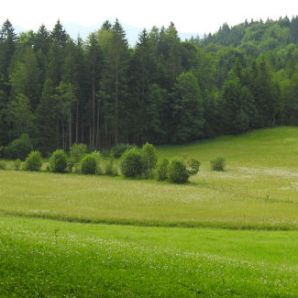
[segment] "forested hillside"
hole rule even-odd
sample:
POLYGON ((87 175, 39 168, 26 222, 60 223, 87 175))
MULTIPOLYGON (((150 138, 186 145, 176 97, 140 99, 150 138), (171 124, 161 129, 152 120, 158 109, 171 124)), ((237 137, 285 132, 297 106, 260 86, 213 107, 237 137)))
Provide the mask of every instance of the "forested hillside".
POLYGON ((58 20, 51 32, 42 25, 37 32, 30 31, 16 34, 12 25, 8 20, 3 24, 0 34, 0 146, 5 146, 21 136, 28 135, 34 147, 46 153, 58 148, 68 149, 72 143, 86 143, 91 149, 108 148, 118 143, 130 143, 141 144, 147 141, 155 144, 172 143, 182 143, 223 134, 233 134, 256 128, 298 124, 298 17, 290 19, 286 17, 275 21, 249 21, 230 28, 226 23, 215 34, 184 41, 179 39, 175 25, 171 24, 166 28, 153 28, 149 33, 145 30, 140 33, 138 42, 133 48, 129 46, 123 28, 117 19, 113 25, 106 21, 97 32, 91 33, 87 40, 72 40, 58 20))

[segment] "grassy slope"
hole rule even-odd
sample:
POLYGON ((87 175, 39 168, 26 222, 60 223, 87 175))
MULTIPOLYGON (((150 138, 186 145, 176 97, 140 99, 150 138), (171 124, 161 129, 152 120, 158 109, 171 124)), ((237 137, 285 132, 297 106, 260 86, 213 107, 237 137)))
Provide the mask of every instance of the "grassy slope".
POLYGON ((282 168, 298 170, 298 127, 279 127, 272 129, 262 129, 236 136, 230 136, 220 137, 213 140, 209 140, 180 146, 163 146, 159 149, 163 157, 177 157, 192 156, 197 158, 202 161, 204 166, 209 166, 209 161, 217 156, 224 156, 228 161, 230 168, 239 167, 257 167, 282 168))
MULTIPOLYGON (((101 225, 84 224, 28 218, 13 217, 0 215, 0 297, 248 297, 298 297, 298 231, 244 231, 213 229, 198 229, 101 225)), ((104 177, 89 177, 77 175, 61 175, 8 171, 0 171, 0 209, 5 213, 73 220, 141 224, 177 225, 182 224, 216 227, 287 228, 298 229, 298 158, 298 128, 279 128, 259 131, 236 137, 226 137, 191 145, 160 148, 159 155, 169 157, 195 157, 203 162, 202 172, 191 180, 191 184, 182 186, 156 182, 104 177), (226 173, 214 173, 209 171, 209 160, 220 155, 226 157, 229 167, 226 173)))
POLYGON ((231 231, 223 230, 113 226, 66 223, 36 219, 24 219, 8 217, 0 217, 0 287, 1 297, 53 297, 209 297, 297 297, 298 261, 298 232, 231 231))
POLYGON ((277 128, 259 131, 236 137, 225 137, 200 143, 183 146, 162 147, 159 151, 161 156, 183 156, 196 157, 203 162, 202 170, 189 185, 174 185, 152 181, 129 180, 120 178, 100 177, 88 177, 80 175, 61 175, 8 171, 0 171, 0 210, 5 213, 31 215, 70 220, 151 225, 179 225, 242 228, 298 229, 298 128, 277 128), (209 160, 219 155, 224 156, 228 162, 228 171, 224 173, 214 173, 209 170, 209 160))

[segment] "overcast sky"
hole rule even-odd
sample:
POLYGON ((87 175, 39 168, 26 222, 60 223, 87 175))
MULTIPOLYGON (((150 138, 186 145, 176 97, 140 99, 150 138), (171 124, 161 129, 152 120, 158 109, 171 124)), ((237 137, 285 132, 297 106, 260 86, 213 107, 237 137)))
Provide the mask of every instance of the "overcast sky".
POLYGON ((123 25, 139 28, 150 28, 154 25, 168 25, 170 21, 174 21, 179 32, 204 33, 215 32, 224 21, 231 25, 242 22, 246 19, 266 19, 269 17, 273 19, 287 15, 290 17, 294 15, 298 15, 298 0, 183 0, 179 1, 169 0, 66 0, 0 0, 0 9, 1 13, 0 20, 1 24, 6 18, 10 19, 13 25, 24 30, 37 29, 43 22, 50 30, 58 18, 69 28, 73 24, 74 28, 84 27, 89 28, 97 26, 107 19, 113 20, 117 17, 123 25))

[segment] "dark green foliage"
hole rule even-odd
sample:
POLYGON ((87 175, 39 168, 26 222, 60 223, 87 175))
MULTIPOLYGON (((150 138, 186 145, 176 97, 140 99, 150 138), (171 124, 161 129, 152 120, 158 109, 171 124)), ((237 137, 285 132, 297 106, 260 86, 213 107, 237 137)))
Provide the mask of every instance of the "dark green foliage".
POLYGON ((215 171, 224 171, 226 166, 226 162, 224 158, 220 157, 218 157, 215 159, 210 161, 211 167, 212 170, 215 171))
POLYGON ((97 166, 97 158, 93 155, 95 154, 87 154, 81 161, 81 172, 84 174, 96 174, 97 166))
POLYGON ((25 161, 25 169, 29 171, 38 171, 41 169, 42 163, 42 157, 40 152, 38 151, 32 151, 28 156, 25 161))
MULTIPOLYGON (((231 27, 224 23, 218 31, 201 39, 193 38, 187 41, 181 40, 174 24, 161 28, 153 27, 151 31, 142 30, 135 48, 129 47, 124 30, 117 19, 113 24, 105 22, 100 29, 89 35, 87 40, 72 40, 58 20, 51 32, 42 25, 37 32, 23 32, 17 35, 10 21, 5 21, 0 31, 0 146, 5 146, 25 132, 34 142, 34 147, 47 155, 58 147, 69 152, 73 144, 85 144, 91 150, 111 150, 116 159, 130 146, 125 143, 141 145, 147 141, 153 144, 182 143, 218 135, 240 133, 247 130, 284 124, 296 125, 297 102, 296 104, 298 57, 298 17, 294 16, 291 20, 287 17, 276 20, 245 22, 231 27)), ((69 169, 78 171, 79 159, 69 158, 69 169)))
POLYGON ((166 159, 161 160, 163 161, 158 162, 156 169, 156 178, 158 181, 162 181, 167 180, 168 176, 168 169, 169 161, 166 159))
POLYGON ((59 149, 55 151, 54 151, 51 156, 49 162, 49 167, 50 171, 57 173, 63 173, 66 171, 67 165, 67 157, 64 151, 64 150, 59 149))
POLYGON ((8 159, 18 159, 25 160, 25 159, 32 150, 33 147, 30 139, 28 135, 27 134, 23 134, 17 139, 16 139, 7 145, 4 149, 4 157, 8 159))
POLYGON ((169 181, 173 183, 182 184, 187 182, 189 177, 189 173, 188 172, 185 164, 181 161, 177 160, 172 160, 174 161, 171 161, 168 167, 168 173, 167 173, 169 181))
POLYGON ((187 161, 187 170, 190 176, 191 175, 196 175, 199 171, 201 163, 197 160, 195 159, 191 159, 187 161))
POLYGON ((171 128, 172 142, 176 143, 180 143, 187 142, 197 139, 203 135, 203 127, 204 123, 203 114, 203 102, 201 93, 198 81, 194 74, 190 72, 186 72, 179 75, 177 79, 175 86, 175 92, 173 100, 171 102, 173 105, 172 111, 173 111, 172 117, 173 117, 170 129, 171 128))
POLYGON ((138 177, 142 176, 144 167, 142 151, 136 148, 134 148, 127 150, 122 156, 122 158, 120 166, 122 174, 126 177, 138 177))
POLYGON ((146 177, 150 177, 152 175, 157 163, 157 153, 155 147, 151 144, 148 143, 144 144, 142 148, 143 162, 143 172, 146 177))
POLYGON ((84 144, 73 144, 70 149, 69 157, 68 162, 68 167, 69 167, 71 171, 75 166, 75 171, 78 166, 80 162, 87 152, 87 146, 84 144))
POLYGON ((285 88, 284 95, 284 111, 285 109, 284 118, 284 122, 285 122, 291 125, 298 125, 298 73, 297 73, 293 75, 292 79, 286 82, 284 88, 285 88))
POLYGON ((111 149, 111 152, 114 158, 120 158, 125 151, 132 148, 133 146, 129 144, 125 144, 121 143, 116 145, 111 149))

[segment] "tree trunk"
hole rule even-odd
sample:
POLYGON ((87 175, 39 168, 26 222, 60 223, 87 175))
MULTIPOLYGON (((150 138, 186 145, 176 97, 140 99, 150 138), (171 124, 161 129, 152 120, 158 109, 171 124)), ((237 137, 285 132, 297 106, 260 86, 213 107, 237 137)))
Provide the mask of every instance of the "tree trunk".
POLYGON ((119 110, 118 112, 119 106, 119 81, 118 64, 118 60, 116 63, 115 80, 115 115, 114 126, 115 124, 114 131, 114 140, 115 144, 118 144, 118 124, 119 110))
POLYGON ((79 101, 77 101, 76 110, 76 133, 75 142, 78 143, 79 141, 79 101))
POLYGON ((95 103, 96 97, 95 83, 93 78, 92 89, 92 137, 91 142, 93 149, 95 146, 95 137, 96 131, 95 127, 96 123, 95 119, 96 107, 95 108, 96 102, 95 103))
POLYGON ((100 147, 100 99, 99 97, 97 104, 97 115, 96 132, 96 148, 99 149, 100 147))
POLYGON ((72 113, 70 113, 69 118, 69 149, 71 148, 72 144, 72 113))

